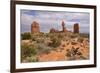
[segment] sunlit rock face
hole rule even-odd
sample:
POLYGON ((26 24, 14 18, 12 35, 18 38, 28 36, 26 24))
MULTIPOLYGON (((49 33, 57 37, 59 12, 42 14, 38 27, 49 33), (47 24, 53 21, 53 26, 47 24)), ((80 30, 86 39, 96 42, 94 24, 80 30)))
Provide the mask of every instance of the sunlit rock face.
POLYGON ((40 32, 39 22, 38 24, 36 21, 32 21, 34 22, 31 24, 31 33, 36 33, 40 32))

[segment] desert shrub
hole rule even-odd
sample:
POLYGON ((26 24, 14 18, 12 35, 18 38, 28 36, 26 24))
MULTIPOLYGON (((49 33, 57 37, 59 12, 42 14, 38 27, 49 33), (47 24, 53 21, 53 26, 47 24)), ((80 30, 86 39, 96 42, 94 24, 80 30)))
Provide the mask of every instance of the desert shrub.
POLYGON ((87 38, 89 38, 89 34, 81 33, 80 32, 80 37, 87 38))
POLYGON ((32 62, 38 62, 38 59, 30 59, 27 61, 32 62))
POLYGON ((81 59, 82 54, 79 50, 79 48, 75 48, 73 47, 70 49, 66 50, 66 56, 69 57, 69 60, 75 60, 77 56, 80 56, 81 59))
POLYGON ((81 43, 85 40, 81 37, 77 39, 79 40, 78 41, 81 43))
POLYGON ((31 33, 27 32, 28 33, 22 33, 21 35, 21 39, 24 40, 31 39, 31 33))
POLYGON ((71 57, 71 52, 68 48, 68 50, 65 51, 67 51, 66 55, 67 57, 71 57))
POLYGON ((37 49, 40 51, 44 49, 45 47, 45 45, 41 44, 37 44, 37 49))
POLYGON ((80 59, 84 60, 82 59, 87 59, 87 58, 81 55, 80 58, 80 59))
POLYGON ((52 42, 47 45, 53 47, 57 47, 61 44, 61 40, 55 37, 52 37, 51 40, 52 42))
POLYGON ((36 35, 32 35, 32 41, 36 41, 38 43, 43 43, 44 41, 45 35, 41 33, 41 34, 36 35))
POLYGON ((50 33, 45 33, 45 36, 48 37, 50 36, 50 33))
POLYGON ((42 53, 43 52, 48 52, 51 48, 41 43, 39 43, 38 45, 37 43, 37 48, 38 52, 42 53))
POLYGON ((40 52, 43 53, 49 54, 50 53, 50 49, 45 49, 40 52))
POLYGON ((36 39, 37 43, 44 43, 44 38, 38 38, 36 39))
POLYGON ((60 34, 59 33, 58 38, 63 38, 64 36, 60 34))
POLYGON ((54 36, 53 33, 50 33, 49 36, 51 38, 55 37, 54 36))
POLYGON ((34 57, 27 57, 26 60, 28 62, 38 62, 38 58, 34 57))
POLYGON ((32 41, 36 41, 36 37, 32 37, 32 41))
POLYGON ((24 59, 27 57, 29 57, 33 56, 37 54, 37 51, 33 46, 25 44, 23 45, 21 45, 21 58, 24 59))
POLYGON ((71 38, 75 38, 78 37, 78 34, 74 34, 70 35, 71 38))

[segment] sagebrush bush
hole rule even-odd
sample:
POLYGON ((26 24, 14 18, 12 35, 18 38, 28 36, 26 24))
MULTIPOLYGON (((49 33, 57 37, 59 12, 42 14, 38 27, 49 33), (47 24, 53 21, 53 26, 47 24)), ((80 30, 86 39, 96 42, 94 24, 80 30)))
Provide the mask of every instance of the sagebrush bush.
POLYGON ((50 49, 51 48, 41 43, 38 43, 37 46, 38 51, 41 52, 45 51, 50 49))
POLYGON ((21 34, 21 38, 22 40, 26 40, 31 39, 31 33, 27 32, 28 33, 23 33, 21 34))
POLYGON ((21 55, 22 59, 26 59, 24 58, 29 57, 36 55, 37 53, 37 51, 34 46, 25 44, 21 45, 21 55))
POLYGON ((34 56, 30 57, 27 57, 26 60, 28 62, 38 62, 38 58, 36 57, 32 57, 34 56))
POLYGON ((61 40, 56 37, 52 37, 51 40, 53 42, 49 43, 48 47, 49 46, 54 47, 54 48, 60 46, 61 42, 61 40))

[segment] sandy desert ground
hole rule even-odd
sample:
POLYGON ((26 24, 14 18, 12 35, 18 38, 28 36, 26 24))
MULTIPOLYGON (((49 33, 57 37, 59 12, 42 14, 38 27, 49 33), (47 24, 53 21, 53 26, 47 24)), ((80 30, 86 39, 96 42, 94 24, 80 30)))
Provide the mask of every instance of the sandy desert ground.
POLYGON ((58 33, 43 35, 45 34, 39 35, 41 34, 37 35, 32 35, 32 39, 28 40, 22 40, 21 43, 21 49, 23 49, 24 49, 24 51, 22 50, 21 54, 22 62, 39 62, 54 61, 64 61, 79 60, 85 60, 89 59, 89 37, 87 35, 81 34, 75 34, 70 32, 68 33, 58 33), (27 50, 29 47, 33 49, 30 50, 27 50), (26 46, 26 50, 25 52, 25 45, 26 46), (56 45, 58 46, 55 46, 56 45), (24 45, 24 48, 23 47, 24 45))

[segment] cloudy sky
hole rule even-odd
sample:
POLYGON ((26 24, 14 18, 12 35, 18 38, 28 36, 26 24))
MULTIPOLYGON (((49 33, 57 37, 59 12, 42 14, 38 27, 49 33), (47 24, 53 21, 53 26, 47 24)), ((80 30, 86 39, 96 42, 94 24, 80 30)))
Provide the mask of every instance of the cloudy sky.
POLYGON ((21 32, 30 32, 31 30, 31 25, 33 21, 37 21, 40 25, 40 31, 43 32, 50 32, 48 31, 52 28, 54 28, 58 30, 62 30, 61 23, 62 23, 62 19, 65 23, 65 26, 68 30, 73 31, 73 24, 78 23, 79 23, 80 28, 80 32, 83 33, 89 33, 90 16, 90 14, 88 13, 73 12, 59 11, 46 11, 32 10, 24 10, 22 9, 20 13, 22 14, 20 14, 21 16, 21 32))

